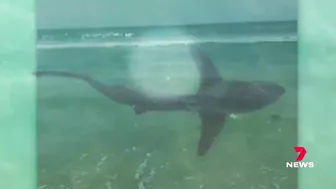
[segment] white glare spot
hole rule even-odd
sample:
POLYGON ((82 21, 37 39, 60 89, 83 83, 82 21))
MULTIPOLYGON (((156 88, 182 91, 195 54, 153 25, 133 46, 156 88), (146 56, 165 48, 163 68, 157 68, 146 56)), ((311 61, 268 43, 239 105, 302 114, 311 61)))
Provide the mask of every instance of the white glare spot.
POLYGON ((239 117, 235 114, 230 114, 230 118, 235 119, 237 119, 239 117))

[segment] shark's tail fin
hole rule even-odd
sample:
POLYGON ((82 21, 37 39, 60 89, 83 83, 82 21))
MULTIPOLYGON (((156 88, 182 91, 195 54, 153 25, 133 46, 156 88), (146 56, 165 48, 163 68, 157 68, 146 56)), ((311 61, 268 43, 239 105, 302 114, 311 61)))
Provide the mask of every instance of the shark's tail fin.
POLYGON ((80 79, 85 81, 89 81, 93 79, 89 76, 82 74, 73 73, 64 71, 38 71, 34 73, 37 77, 48 76, 52 76, 67 77, 80 79))
POLYGON ((38 71, 34 73, 37 77, 48 76, 65 77, 79 79, 84 81, 88 83, 88 84, 99 92, 101 93, 112 100, 116 100, 113 98, 113 92, 119 90, 113 90, 103 83, 97 80, 96 80, 89 76, 88 75, 75 73, 63 71, 38 71))
MULTIPOLYGON (((48 76, 65 77, 74 78, 82 80, 86 82, 93 88, 111 100, 120 103, 124 104, 133 105, 132 106, 138 102, 144 102, 148 100, 148 98, 141 93, 135 90, 133 90, 121 85, 117 85, 109 86, 87 75, 74 73, 70 72, 60 71, 38 71, 34 73, 37 77, 48 76)), ((134 110, 136 114, 141 114, 146 112, 147 110, 143 108, 140 106, 134 106, 134 110)))

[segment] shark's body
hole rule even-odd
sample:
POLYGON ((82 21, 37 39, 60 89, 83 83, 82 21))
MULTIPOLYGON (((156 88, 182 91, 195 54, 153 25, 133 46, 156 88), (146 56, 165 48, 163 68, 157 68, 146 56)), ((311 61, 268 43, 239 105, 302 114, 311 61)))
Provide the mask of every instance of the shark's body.
POLYGON ((202 127, 200 139, 198 145, 198 155, 204 155, 211 147, 215 140, 221 132, 224 127, 228 115, 234 113, 246 113, 261 109, 273 103, 279 99, 285 91, 283 87, 274 83, 260 82, 230 81, 224 80, 217 71, 210 58, 203 53, 198 47, 190 46, 190 53, 200 74, 200 86, 197 93, 178 97, 151 97, 138 90, 133 89, 120 85, 108 86, 88 76, 74 73, 54 71, 37 71, 36 76, 53 76, 72 77, 81 79, 87 82, 98 91, 103 94, 111 100, 119 103, 132 106, 137 115, 150 111, 175 111, 179 110, 190 111, 197 111, 200 118, 202 127))

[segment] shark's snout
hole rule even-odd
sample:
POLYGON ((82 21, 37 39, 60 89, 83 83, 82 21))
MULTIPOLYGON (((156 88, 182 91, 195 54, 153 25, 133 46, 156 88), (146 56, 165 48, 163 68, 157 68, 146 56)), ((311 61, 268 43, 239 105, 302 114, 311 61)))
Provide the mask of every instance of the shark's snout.
POLYGON ((258 87, 261 91, 265 99, 267 99, 271 102, 273 102, 279 99, 286 91, 284 87, 280 85, 276 84, 269 84, 263 83, 265 84, 258 84, 258 87))
POLYGON ((266 86, 264 86, 264 87, 268 93, 272 94, 272 95, 280 97, 281 96, 285 93, 285 88, 277 84, 270 84, 266 86))

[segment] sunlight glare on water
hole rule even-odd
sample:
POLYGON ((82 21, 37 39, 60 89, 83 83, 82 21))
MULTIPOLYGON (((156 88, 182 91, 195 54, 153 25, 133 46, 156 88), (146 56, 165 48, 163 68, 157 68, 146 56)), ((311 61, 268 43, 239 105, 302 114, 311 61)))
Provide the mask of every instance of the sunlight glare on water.
MULTIPOLYGON (((199 76, 195 66, 190 56, 189 57, 187 46, 181 45, 177 46, 167 47, 166 44, 169 45, 170 41, 161 42, 162 48, 156 46, 143 48, 139 47, 134 49, 130 57, 130 64, 129 73, 134 83, 142 89, 146 93, 149 95, 154 95, 153 92, 157 95, 178 95, 193 94, 199 83, 199 76)), ((189 44, 191 40, 186 37, 181 37, 181 43, 185 42, 189 44)), ((149 36, 152 34, 148 34, 145 36, 149 36)), ((175 39, 174 43, 176 43, 175 39)))

